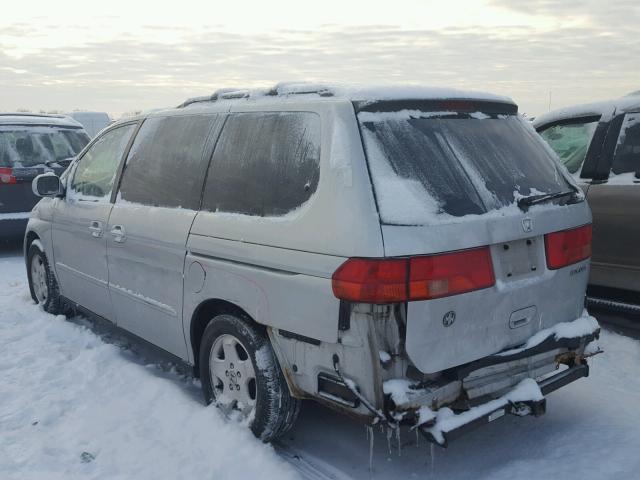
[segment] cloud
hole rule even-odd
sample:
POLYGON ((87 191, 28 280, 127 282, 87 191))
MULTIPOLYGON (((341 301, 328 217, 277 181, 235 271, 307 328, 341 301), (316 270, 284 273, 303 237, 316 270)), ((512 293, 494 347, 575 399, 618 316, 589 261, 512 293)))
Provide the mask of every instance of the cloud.
MULTIPOLYGON (((188 97, 210 93, 219 87, 270 85, 284 79, 373 83, 417 83, 487 90, 514 97, 525 111, 536 114, 546 110, 550 90, 556 107, 621 95, 638 88, 637 76, 640 71, 640 37, 636 33, 640 18, 635 2, 622 1, 614 6, 591 2, 592 8, 586 16, 580 2, 572 0, 557 3, 545 0, 514 2, 493 0, 497 6, 544 15, 552 15, 560 22, 559 26, 542 30, 524 25, 505 28, 402 29, 391 25, 356 27, 329 25, 312 31, 282 30, 258 34, 229 33, 214 27, 194 32, 184 29, 174 29, 179 39, 169 42, 151 41, 144 28, 109 41, 95 41, 54 48, 41 48, 17 58, 0 46, 0 87, 3 92, 0 109, 14 109, 20 107, 54 109, 93 108, 115 113, 178 104, 188 97), (587 21, 571 22, 577 15, 587 21)), ((25 23, 7 27, 23 36, 37 35, 25 23)))

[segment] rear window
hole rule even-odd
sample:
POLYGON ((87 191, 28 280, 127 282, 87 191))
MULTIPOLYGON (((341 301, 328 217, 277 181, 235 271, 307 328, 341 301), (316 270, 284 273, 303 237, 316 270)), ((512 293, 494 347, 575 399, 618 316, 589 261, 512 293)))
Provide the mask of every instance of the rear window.
POLYGON ((207 210, 267 217, 282 216, 296 209, 306 202, 317 189, 320 173, 320 119, 317 114, 308 112, 281 112, 277 113, 237 113, 229 116, 217 144, 208 175, 204 193, 203 208, 207 210))
POLYGON ((0 166, 15 168, 34 166, 65 160, 77 155, 89 141, 89 138, 83 130, 67 128, 40 126, 35 127, 23 126, 5 126, 0 128, 0 166))
POLYGON ((560 170, 559 164, 542 140, 525 120, 514 114, 488 113, 480 111, 464 113, 443 111, 402 110, 389 112, 361 111, 358 116, 382 222, 387 224, 418 225, 442 222, 467 215, 480 215, 512 205, 521 196, 570 190, 571 186, 560 170))
POLYGON ((598 123, 598 119, 592 119, 588 121, 554 125, 540 132, 540 134, 556 153, 569 172, 573 174, 579 175, 589 147, 598 123))

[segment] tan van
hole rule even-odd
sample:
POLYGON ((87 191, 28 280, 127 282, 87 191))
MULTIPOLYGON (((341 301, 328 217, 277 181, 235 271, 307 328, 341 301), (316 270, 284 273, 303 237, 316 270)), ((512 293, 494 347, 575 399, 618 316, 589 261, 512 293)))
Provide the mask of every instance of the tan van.
POLYGON ((593 215, 593 252, 588 294, 590 306, 605 307, 635 318, 640 318, 640 94, 636 93, 616 100, 583 105, 551 112, 536 119, 534 125, 536 129, 555 151, 568 169, 579 182, 586 193, 593 215))

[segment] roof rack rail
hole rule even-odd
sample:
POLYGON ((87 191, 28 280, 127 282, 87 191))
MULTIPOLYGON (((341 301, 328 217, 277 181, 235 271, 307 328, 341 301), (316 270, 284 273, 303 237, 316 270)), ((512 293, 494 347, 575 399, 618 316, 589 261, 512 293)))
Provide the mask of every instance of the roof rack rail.
POLYGON ((231 99, 248 98, 251 94, 250 90, 246 89, 225 89, 227 90, 218 94, 216 99, 231 99))
POLYGON ((326 97, 333 96, 334 93, 329 86, 322 84, 317 84, 306 82, 280 82, 269 92, 275 92, 271 95, 288 95, 317 94, 320 96, 326 97))
POLYGON ((218 89, 212 95, 208 95, 190 98, 186 100, 176 108, 183 108, 195 103, 206 102, 214 102, 220 100, 226 100, 248 98, 258 96, 274 96, 316 94, 322 97, 329 97, 335 94, 327 85, 302 82, 280 82, 273 87, 268 89, 257 89, 253 90, 249 89, 227 88, 218 89))
POLYGON ((227 88, 223 88, 216 90, 213 94, 209 95, 194 97, 187 99, 176 108, 183 108, 195 103, 206 102, 215 102, 216 100, 223 99, 242 98, 249 95, 249 89, 227 88), (242 95, 240 94, 242 91, 242 95))

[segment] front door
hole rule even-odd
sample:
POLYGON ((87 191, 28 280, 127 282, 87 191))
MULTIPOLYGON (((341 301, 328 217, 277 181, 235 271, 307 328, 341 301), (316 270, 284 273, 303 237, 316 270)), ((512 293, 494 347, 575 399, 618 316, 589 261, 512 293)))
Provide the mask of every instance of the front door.
POLYGON ((610 176, 606 182, 592 184, 589 188, 587 197, 593 213, 593 235, 592 284, 626 290, 640 291, 640 179, 637 174, 640 170, 640 113, 628 113, 624 116, 613 155, 610 176))
POLYGON ((212 147, 208 139, 215 136, 219 123, 216 115, 152 117, 145 121, 136 137, 125 164, 119 191, 107 227, 107 249, 109 268, 109 286, 119 326, 179 357, 186 358, 186 346, 182 325, 183 277, 187 238, 198 208, 205 174, 212 147))
POLYGON ((92 144, 75 165, 69 175, 65 198, 57 200, 54 212, 53 233, 53 248, 56 273, 62 295, 101 316, 108 319, 113 320, 112 306, 107 286, 108 276, 105 233, 112 206, 110 199, 117 170, 136 124, 129 124, 107 131, 92 144))

